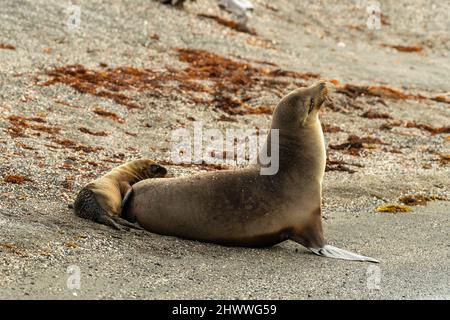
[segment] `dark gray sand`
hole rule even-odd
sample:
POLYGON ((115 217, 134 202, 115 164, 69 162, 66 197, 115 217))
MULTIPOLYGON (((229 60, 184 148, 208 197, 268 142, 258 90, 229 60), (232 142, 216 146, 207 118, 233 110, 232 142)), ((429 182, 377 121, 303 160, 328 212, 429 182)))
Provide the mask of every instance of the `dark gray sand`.
MULTIPOLYGON (((378 31, 367 27, 369 1, 254 1, 255 11, 249 25, 258 35, 239 32, 197 14, 217 15, 230 20, 213 2, 202 0, 187 4, 181 11, 150 0, 128 1, 74 1, 81 9, 81 23, 68 30, 67 2, 52 0, 31 1, 1 0, 0 11, 0 298, 36 299, 159 298, 364 299, 449 298, 449 247, 450 205, 448 201, 430 201, 424 205, 412 206, 412 213, 379 213, 374 209, 383 204, 400 204, 399 198, 408 194, 449 199, 450 50, 450 3, 443 1, 381 1, 382 23, 378 31), (117 231, 76 217, 67 207, 82 186, 122 162, 143 157, 170 161, 170 132, 179 127, 191 128, 194 120, 212 128, 268 128, 271 115, 255 111, 259 107, 273 107, 281 96, 297 86, 310 84, 319 79, 334 80, 340 89, 330 95, 334 103, 327 105, 321 118, 328 127, 325 134, 330 162, 324 181, 324 227, 328 243, 379 259, 380 265, 318 258, 291 241, 266 249, 231 248, 161 236, 141 231, 117 231), (69 265, 78 267, 81 274, 80 290, 67 285, 69 265), (237 86, 233 75, 249 72, 246 63, 254 73, 237 86), (369 139, 342 146, 350 135, 369 139), (214 70, 227 79, 219 80, 207 72, 214 70), (207 56, 218 63, 214 66, 203 64, 207 56), (113 113, 109 118, 98 114, 100 109, 113 113), (230 73, 230 64, 239 68, 230 73), (81 65, 68 70, 67 65, 81 65)), ((214 168, 206 166, 166 166, 176 177, 214 168)))

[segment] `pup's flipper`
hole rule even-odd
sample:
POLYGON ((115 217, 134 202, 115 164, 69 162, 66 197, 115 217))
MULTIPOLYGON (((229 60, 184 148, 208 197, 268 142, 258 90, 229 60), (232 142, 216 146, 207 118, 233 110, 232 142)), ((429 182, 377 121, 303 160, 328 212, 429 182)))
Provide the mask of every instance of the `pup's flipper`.
POLYGON ((139 226, 137 222, 135 223, 130 222, 120 217, 116 216, 111 216, 112 220, 116 222, 117 224, 128 227, 133 229, 144 230, 143 228, 139 226))
POLYGON ((117 230, 122 230, 122 226, 135 229, 143 230, 139 225, 130 222, 113 214, 111 214, 100 205, 97 201, 94 192, 84 187, 79 193, 73 205, 74 209, 76 215, 83 218, 95 221, 101 224, 109 226, 117 230))
POLYGON ((349 260, 358 261, 364 261, 376 263, 379 263, 379 261, 370 257, 360 255, 346 250, 342 249, 329 245, 325 245, 324 247, 320 248, 308 248, 309 250, 318 255, 330 258, 349 260))
POLYGON ((99 223, 104 225, 109 226, 117 230, 123 230, 122 226, 130 228, 135 229, 143 230, 142 226, 141 228, 137 223, 132 223, 124 219, 114 215, 110 215, 104 210, 100 210, 102 211, 97 214, 93 220, 99 223))
POLYGON ((97 215, 93 220, 99 223, 113 228, 114 229, 118 230, 122 230, 121 226, 112 219, 112 217, 107 214, 102 214, 104 213, 97 215))

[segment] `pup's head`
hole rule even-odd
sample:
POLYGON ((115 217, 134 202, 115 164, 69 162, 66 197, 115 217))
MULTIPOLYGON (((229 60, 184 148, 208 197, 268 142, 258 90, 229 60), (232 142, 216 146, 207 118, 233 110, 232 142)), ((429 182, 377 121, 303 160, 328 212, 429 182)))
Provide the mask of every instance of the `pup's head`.
POLYGON ((320 81, 309 87, 296 89, 281 99, 274 113, 274 119, 279 123, 283 123, 283 127, 288 128, 296 128, 309 126, 317 121, 318 112, 326 98, 328 93, 327 85, 325 81, 320 81))
POLYGON ((129 170, 142 179, 154 178, 163 177, 167 174, 167 169, 151 160, 147 159, 142 159, 138 160, 134 160, 123 165, 127 171, 129 170))

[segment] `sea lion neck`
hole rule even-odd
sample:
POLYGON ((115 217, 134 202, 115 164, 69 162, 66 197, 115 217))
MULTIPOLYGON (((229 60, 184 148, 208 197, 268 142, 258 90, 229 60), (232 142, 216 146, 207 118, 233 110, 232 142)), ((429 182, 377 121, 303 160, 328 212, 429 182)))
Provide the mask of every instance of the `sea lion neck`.
POLYGON ((325 170, 326 154, 324 143, 324 138, 319 121, 317 126, 309 127, 304 127, 298 132, 305 135, 294 140, 280 141, 280 165, 281 171, 283 164, 286 168, 286 170, 294 170, 303 174, 307 172, 303 172, 305 167, 316 176, 322 178, 325 170))
POLYGON ((271 129, 267 138, 266 144, 260 152, 265 152, 272 158, 278 156, 279 162, 279 171, 283 172, 290 171, 298 172, 302 171, 302 167, 305 167, 305 163, 308 163, 308 168, 315 172, 322 172, 319 176, 323 176, 326 158, 323 134, 319 119, 315 123, 289 130, 277 129, 271 129), (271 155, 272 143, 276 143, 273 138, 272 130, 278 130, 278 154, 271 155))

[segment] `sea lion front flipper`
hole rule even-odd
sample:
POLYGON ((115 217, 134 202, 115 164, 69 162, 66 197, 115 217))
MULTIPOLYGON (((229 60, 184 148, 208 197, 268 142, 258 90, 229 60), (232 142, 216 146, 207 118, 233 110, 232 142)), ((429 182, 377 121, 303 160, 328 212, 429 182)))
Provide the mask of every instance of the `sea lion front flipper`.
POLYGON ((379 261, 370 257, 360 255, 346 250, 342 249, 329 245, 326 245, 321 248, 308 248, 309 250, 318 255, 331 258, 348 260, 359 261, 364 261, 376 263, 379 263, 379 261))

